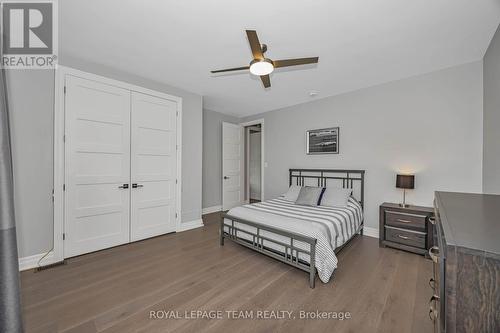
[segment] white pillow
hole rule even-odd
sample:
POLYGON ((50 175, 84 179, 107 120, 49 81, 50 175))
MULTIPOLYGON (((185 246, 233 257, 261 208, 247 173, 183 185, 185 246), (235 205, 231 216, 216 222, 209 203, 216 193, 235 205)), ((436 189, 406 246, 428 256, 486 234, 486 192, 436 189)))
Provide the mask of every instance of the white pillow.
POLYGON ((302 187, 298 185, 291 185, 288 191, 283 196, 284 200, 295 202, 297 199, 299 195, 300 191, 302 187))
POLYGON ((295 204, 300 205, 313 206, 317 206, 318 204, 319 199, 323 190, 323 188, 319 187, 314 187, 306 186, 301 188, 299 195, 296 201, 295 200, 295 204))
POLYGON ((320 206, 341 207, 347 207, 349 198, 352 193, 352 189, 337 188, 327 187, 325 190, 321 199, 320 206))

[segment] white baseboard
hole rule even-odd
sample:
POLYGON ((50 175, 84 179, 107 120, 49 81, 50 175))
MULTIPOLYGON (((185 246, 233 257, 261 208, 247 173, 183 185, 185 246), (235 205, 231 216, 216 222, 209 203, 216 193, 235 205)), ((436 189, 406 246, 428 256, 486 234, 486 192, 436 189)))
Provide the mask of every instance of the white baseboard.
MULTIPOLYGON (((41 258, 46 254, 44 253, 40 254, 38 254, 30 256, 19 258, 19 270, 22 271, 38 267, 38 263, 41 258)), ((50 251, 50 253, 46 255, 44 259, 40 262, 40 266, 43 266, 55 263, 54 257, 54 253, 50 251)))
POLYGON ((199 219, 195 220, 187 222, 182 222, 180 226, 178 227, 177 232, 181 232, 197 228, 205 226, 204 225, 202 219, 199 219))
POLYGON ((364 226, 363 230, 363 234, 364 236, 373 237, 378 239, 379 237, 379 230, 376 228, 368 227, 364 226))
POLYGON ((222 207, 221 205, 217 205, 215 206, 204 208, 202 209, 202 213, 203 215, 222 211, 222 207))

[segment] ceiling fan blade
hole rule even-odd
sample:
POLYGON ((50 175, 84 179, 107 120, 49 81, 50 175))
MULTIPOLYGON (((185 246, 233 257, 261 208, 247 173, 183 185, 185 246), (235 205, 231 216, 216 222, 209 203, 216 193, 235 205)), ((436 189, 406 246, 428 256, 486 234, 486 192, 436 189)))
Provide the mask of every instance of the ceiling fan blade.
POLYGON ((312 57, 308 58, 303 58, 291 59, 277 60, 273 61, 274 67, 276 68, 292 66, 309 64, 318 63, 319 59, 319 57, 312 57))
POLYGON ((265 88, 269 88, 271 86, 270 79, 269 75, 262 75, 264 76, 260 76, 260 77, 265 88))
POLYGON ((247 70, 249 69, 249 66, 242 66, 244 67, 239 67, 226 69, 218 70, 211 71, 211 73, 216 73, 232 71, 247 70))
POLYGON ((260 60, 264 58, 260 42, 259 41, 256 31, 252 30, 246 30, 247 35, 252 52, 254 59, 256 59, 260 60))

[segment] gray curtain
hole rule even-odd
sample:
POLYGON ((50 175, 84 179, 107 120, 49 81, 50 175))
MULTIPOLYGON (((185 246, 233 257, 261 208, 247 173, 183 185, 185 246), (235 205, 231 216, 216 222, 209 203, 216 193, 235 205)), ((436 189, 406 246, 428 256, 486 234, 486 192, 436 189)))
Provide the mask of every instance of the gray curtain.
POLYGON ((13 191, 13 180, 10 136, 8 106, 7 103, 5 70, 1 68, 0 77, 0 332, 15 333, 23 331, 20 301, 18 255, 17 250, 13 191))

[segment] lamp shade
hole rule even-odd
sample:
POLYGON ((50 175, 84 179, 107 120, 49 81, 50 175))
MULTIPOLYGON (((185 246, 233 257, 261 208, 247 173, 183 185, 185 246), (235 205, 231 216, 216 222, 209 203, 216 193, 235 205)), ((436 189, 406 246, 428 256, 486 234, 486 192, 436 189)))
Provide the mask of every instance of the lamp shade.
POLYGON ((396 186, 397 188, 410 189, 414 189, 415 182, 415 176, 413 175, 404 175, 398 174, 396 180, 396 186))

